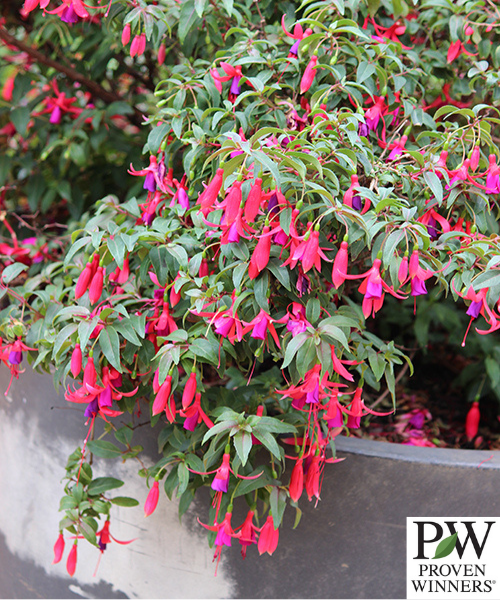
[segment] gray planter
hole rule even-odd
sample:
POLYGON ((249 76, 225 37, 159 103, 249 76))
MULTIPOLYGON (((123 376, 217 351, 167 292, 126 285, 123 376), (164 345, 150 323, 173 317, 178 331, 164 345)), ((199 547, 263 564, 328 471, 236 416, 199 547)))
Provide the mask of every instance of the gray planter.
MULTIPOLYGON (((406 593, 406 516, 443 516, 466 517, 500 515, 500 452, 489 452, 419 448, 344 438, 338 440, 339 456, 346 456, 346 461, 326 467, 321 500, 317 507, 301 499, 303 518, 297 529, 293 530, 294 510, 288 508, 275 555, 259 557, 255 547, 251 547, 244 562, 237 547, 225 548, 216 579, 210 550, 195 516, 206 516, 206 502, 195 503, 180 525, 176 506, 162 495, 156 513, 144 520, 142 508, 114 508, 111 525, 117 539, 138 538, 131 546, 108 545, 96 578, 93 574, 99 553, 87 544, 80 544, 76 576, 69 578, 62 563, 52 566, 52 548, 57 536, 60 513, 56 512, 66 457, 85 437, 83 410, 67 405, 63 397, 55 394, 50 377, 26 372, 12 387, 8 398, 0 395, 0 598, 295 598, 404 598, 406 593)), ((115 474, 127 482, 120 492, 144 500, 147 492, 134 464, 100 460, 95 467, 96 475, 115 474)), ((236 505, 232 524, 241 524, 245 514, 244 507, 236 505)), ((0 389, 5 390, 10 373, 3 366, 0 371, 0 389)), ((149 449, 154 461, 155 444, 149 449)))

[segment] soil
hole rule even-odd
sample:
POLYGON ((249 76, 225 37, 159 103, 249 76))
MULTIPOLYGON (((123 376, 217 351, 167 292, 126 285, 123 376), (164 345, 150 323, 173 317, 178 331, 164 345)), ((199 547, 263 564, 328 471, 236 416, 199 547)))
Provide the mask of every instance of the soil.
MULTIPOLYGON (((351 430, 351 435, 380 441, 425 446, 471 449, 481 449, 500 450, 500 430, 499 401, 494 395, 484 395, 480 400, 481 419, 477 436, 471 441, 467 440, 465 433, 465 422, 467 413, 471 405, 466 399, 466 392, 456 384, 457 377, 465 366, 463 356, 449 354, 444 347, 441 352, 436 352, 430 357, 420 357, 413 360, 415 371, 413 376, 402 380, 396 388, 397 406, 396 414, 385 417, 372 417, 360 430, 351 430)), ((391 400, 386 400, 377 406, 376 411, 391 410, 391 400)), ((367 398, 366 404, 370 407, 370 402, 367 398)))

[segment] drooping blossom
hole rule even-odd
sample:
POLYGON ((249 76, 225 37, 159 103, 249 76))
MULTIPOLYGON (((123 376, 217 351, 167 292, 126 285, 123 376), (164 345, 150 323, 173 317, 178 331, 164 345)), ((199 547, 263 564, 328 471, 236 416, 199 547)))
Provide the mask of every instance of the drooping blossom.
POLYGON ((265 523, 262 527, 258 542, 258 550, 260 555, 266 552, 270 555, 272 555, 276 549, 279 541, 279 529, 274 527, 273 516, 270 514, 267 518, 265 523))
POLYGON ((255 514, 255 510, 249 510, 246 517, 244 522, 239 528, 240 536, 238 540, 242 547, 241 552, 242 558, 245 560, 248 546, 252 545, 257 543, 257 537, 256 532, 259 532, 258 528, 254 525, 253 520, 255 514))
POLYGON ((309 90, 313 82, 317 69, 317 63, 318 59, 317 55, 313 55, 310 60, 305 70, 300 83, 300 93, 303 94, 309 90))
POLYGON ((465 429, 466 436, 468 441, 472 441, 477 434, 480 420, 480 415, 479 402, 475 400, 472 404, 466 416, 465 429))
POLYGON ((293 33, 289 32, 286 28, 285 23, 285 15, 282 15, 282 21, 281 19, 282 28, 285 34, 289 37, 296 40, 289 50, 288 58, 296 58, 298 55, 298 51, 300 42, 307 37, 312 34, 312 29, 308 28, 304 31, 300 23, 296 23, 294 26, 293 33))
POLYGON ((155 480, 148 493, 144 506, 144 512, 146 517, 151 515, 156 509, 159 499, 159 481, 155 480))

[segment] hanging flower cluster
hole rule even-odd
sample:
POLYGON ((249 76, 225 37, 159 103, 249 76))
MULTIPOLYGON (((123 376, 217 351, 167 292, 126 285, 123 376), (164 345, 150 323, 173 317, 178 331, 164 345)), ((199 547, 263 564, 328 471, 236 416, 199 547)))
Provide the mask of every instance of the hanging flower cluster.
MULTIPOLYGON (((376 329, 392 310, 418 319, 423 306, 449 292, 465 317, 479 334, 496 334, 500 326, 500 247, 496 222, 500 190, 500 167, 493 129, 498 126, 498 80, 493 68, 476 61, 483 33, 496 44, 496 11, 460 13, 464 32, 449 31, 442 20, 428 32, 428 11, 389 11, 384 3, 375 14, 362 0, 347 6, 323 1, 302 8, 291 30, 276 6, 228 8, 224 36, 212 25, 221 17, 218 5, 195 3, 188 17, 185 7, 133 6, 114 30, 132 58, 148 56, 147 43, 155 44, 160 72, 147 59, 134 78, 155 90, 131 112, 149 104, 149 128, 142 159, 127 160, 130 192, 120 197, 111 191, 70 233, 63 253, 29 238, 20 242, 5 218, 10 238, 1 244, 2 282, 15 308, 3 315, 0 359, 18 379, 24 352, 44 368, 54 364, 67 401, 80 406, 88 437, 68 460, 65 508, 53 562, 63 559, 65 528, 73 542, 66 562, 69 575, 75 574, 78 542, 84 537, 103 552, 113 538, 109 531, 111 505, 133 506, 135 500, 108 494, 123 483, 113 478, 93 478, 89 456, 140 460, 141 445, 133 445, 134 427, 142 416, 159 429, 160 460, 149 469, 140 464, 150 490, 145 492, 144 513, 149 517, 162 505, 162 487, 168 497, 178 496, 180 513, 186 512, 197 488, 208 485, 213 497, 210 513, 199 522, 210 533, 218 565, 223 547, 239 544, 243 558, 253 545, 260 554, 276 552, 284 511, 306 500, 318 503, 327 466, 338 462, 335 439, 361 427, 366 420, 395 412, 395 369, 408 360, 393 340, 383 340, 376 329), (164 35, 173 28, 181 54, 168 65, 164 35), (447 39, 439 66, 427 51, 430 36, 447 39), (92 439, 96 418, 104 418, 111 441, 92 439), (390 398, 376 411, 372 392, 386 386, 390 398), (15 278, 38 265, 42 274, 25 284, 15 278), (445 64, 455 85, 442 79, 445 64)), ((60 127, 81 120, 91 132, 104 112, 95 96, 67 96, 55 79, 46 87, 47 96, 28 116, 60 127)), ((49 10, 49 1, 25 1, 25 16, 40 10, 73 24, 110 8, 69 0, 49 10)), ((480 410, 477 398, 464 421, 464 438, 472 442, 480 428, 480 410)), ((14 144, 20 121, 15 119, 8 138, 14 144)), ((12 84, 3 93, 12 99, 12 84)))

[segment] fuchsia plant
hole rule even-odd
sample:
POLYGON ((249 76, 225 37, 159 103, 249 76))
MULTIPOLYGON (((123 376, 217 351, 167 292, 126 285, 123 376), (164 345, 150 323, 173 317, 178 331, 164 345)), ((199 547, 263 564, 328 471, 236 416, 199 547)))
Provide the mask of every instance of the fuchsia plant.
MULTIPOLYGON (((78 541, 84 538, 104 552, 112 537, 109 531, 112 505, 135 506, 138 500, 114 495, 122 480, 93 477, 90 456, 138 461, 144 479, 144 514, 152 515, 166 496, 178 498, 180 515, 187 510, 198 487, 209 486, 214 499, 208 517, 199 521, 210 533, 218 564, 223 548, 238 540, 244 558, 253 545, 260 554, 276 552, 285 507, 320 501, 322 479, 337 461, 335 439, 361 427, 370 417, 388 417, 396 408, 395 370, 408 359, 394 340, 384 340, 379 325, 391 310, 417 320, 448 294, 456 303, 466 332, 467 315, 482 340, 500 330, 500 291, 498 217, 500 172, 496 142, 499 119, 497 7, 473 2, 463 6, 411 8, 398 2, 304 2, 294 15, 282 15, 274 4, 177 1, 93 3, 26 0, 20 16, 40 24, 60 20, 83 54, 86 28, 101 36, 109 56, 103 86, 66 65, 56 78, 57 64, 32 49, 13 25, 0 24, 10 69, 3 81, 6 123, 0 133, 8 140, 9 162, 23 159, 35 171, 69 140, 57 163, 62 178, 67 158, 75 181, 87 181, 87 157, 108 139, 112 149, 96 155, 93 180, 108 161, 119 168, 113 183, 103 179, 102 199, 83 213, 75 208, 84 195, 40 172, 44 210, 49 210, 55 188, 76 220, 69 219, 67 235, 19 240, 14 224, 15 191, 27 182, 13 180, 21 169, 7 167, 11 180, 0 190, 6 237, 0 244, 3 295, 8 300, 1 313, 0 360, 18 379, 24 352, 35 369, 54 370, 55 383, 65 386, 65 400, 81 406, 82 426, 87 426, 85 443, 70 456, 54 563, 62 561, 66 540, 72 540, 66 570, 76 573, 78 541), (133 443, 136 426, 149 421, 158 433, 161 458, 148 468, 141 458, 142 447, 133 443), (32 159, 30 145, 39 143, 47 130, 51 145, 40 153, 40 166, 32 159), (372 406, 373 392, 385 387, 391 396, 378 411, 372 406), (233 524, 233 507, 246 504, 244 522, 233 524), (48 68, 26 94, 24 88, 37 76, 36 61, 48 68), (107 439, 96 434, 101 419, 107 439)), ((465 439, 475 439, 482 421, 477 395, 465 419, 465 439)), ((36 211, 40 199, 27 191, 28 204, 36 211)))

